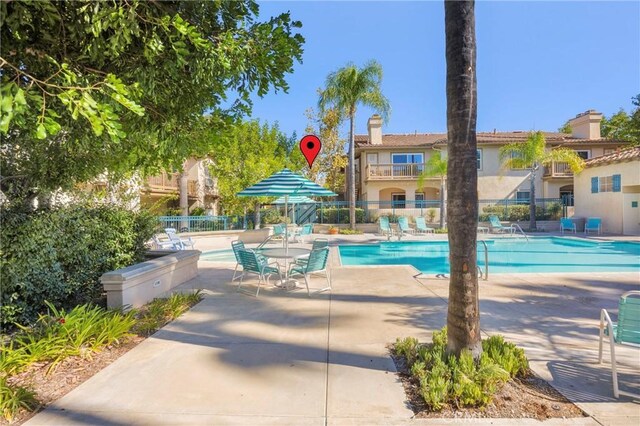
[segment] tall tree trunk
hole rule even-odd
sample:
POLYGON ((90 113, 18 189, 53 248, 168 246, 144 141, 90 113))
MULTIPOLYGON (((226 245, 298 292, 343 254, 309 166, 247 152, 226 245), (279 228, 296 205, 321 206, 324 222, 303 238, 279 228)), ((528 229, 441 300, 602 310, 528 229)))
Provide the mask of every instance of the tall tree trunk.
POLYGON ((445 193, 446 189, 445 178, 441 176, 440 199, 440 228, 443 229, 445 228, 446 216, 446 210, 445 193))
POLYGON ((355 144, 354 140, 355 122, 355 112, 352 110, 350 114, 350 133, 349 137, 350 141, 349 158, 349 214, 350 228, 355 229, 356 218, 355 214, 356 196, 355 189, 356 185, 355 178, 355 144))
POLYGON ((448 352, 458 356, 463 349, 469 349, 476 358, 482 353, 479 316, 476 240, 478 209, 476 146, 477 93, 476 82, 476 53, 474 1, 460 1, 446 0, 445 5, 445 15, 447 82, 446 86, 447 98, 448 156, 448 236, 450 248, 450 278, 447 321, 448 335, 448 352))
MULTIPOLYGON (((182 172, 179 176, 179 205, 182 218, 189 216, 188 193, 188 175, 184 168, 182 172)), ((177 230, 181 232, 184 228, 188 229, 188 222, 186 219, 183 219, 179 230, 177 230)))
POLYGON ((536 230, 537 227, 536 220, 535 187, 536 171, 537 167, 535 166, 531 169, 530 180, 530 200, 529 204, 530 210, 530 220, 529 231, 536 230))
POLYGON ((260 212, 261 208, 261 203, 257 201, 255 201, 254 208, 254 229, 260 229, 261 221, 261 216, 260 212))

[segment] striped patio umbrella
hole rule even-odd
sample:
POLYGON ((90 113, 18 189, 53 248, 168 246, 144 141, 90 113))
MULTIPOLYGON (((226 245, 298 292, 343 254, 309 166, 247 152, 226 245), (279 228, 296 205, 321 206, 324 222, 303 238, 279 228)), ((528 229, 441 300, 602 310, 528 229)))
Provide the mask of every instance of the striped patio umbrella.
MULTIPOLYGON (((237 193, 238 196, 256 197, 265 196, 284 196, 285 212, 290 197, 297 196, 322 196, 333 197, 338 195, 335 193, 297 174, 292 172, 285 167, 284 169, 257 183, 256 184, 237 193)), ((285 227, 285 247, 288 248, 288 234, 287 227, 285 227)))

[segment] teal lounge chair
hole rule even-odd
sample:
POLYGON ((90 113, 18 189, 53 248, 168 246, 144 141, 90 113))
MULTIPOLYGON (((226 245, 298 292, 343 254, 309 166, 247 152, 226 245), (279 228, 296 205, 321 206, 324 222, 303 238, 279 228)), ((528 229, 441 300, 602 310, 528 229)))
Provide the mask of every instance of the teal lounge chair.
POLYGON ((260 255, 253 250, 240 249, 238 252, 239 254, 239 262, 243 269, 237 289, 237 291, 240 291, 245 275, 250 274, 258 275, 259 280, 256 295, 258 297, 261 284, 265 281, 268 283, 269 277, 273 274, 277 274, 282 282, 282 276, 279 269, 280 268, 269 266, 265 257, 260 255))
POLYGON ((404 233, 415 234, 415 230, 409 226, 408 218, 403 216, 402 216, 398 218, 398 226, 401 233, 404 233))
POLYGON ((610 348, 613 388, 613 394, 618 399, 620 394, 636 398, 640 398, 640 394, 636 394, 620 391, 618 387, 615 350, 615 345, 618 344, 640 347, 640 291, 630 291, 625 293, 620 297, 618 309, 618 323, 613 323, 606 309, 601 309, 600 324, 599 357, 599 363, 602 363, 603 351, 603 341, 606 335, 610 344, 610 348))
POLYGON ((506 226, 502 225, 497 216, 493 215, 491 215, 490 217, 489 215, 490 228, 493 233, 494 231, 501 232, 506 232, 513 233, 514 229, 512 225, 506 226))
POLYGON ((602 230, 601 222, 601 218, 594 217, 590 217, 589 219, 588 217, 585 226, 585 235, 587 235, 589 231, 595 231, 599 235, 601 234, 602 230))
POLYGON ((427 228, 426 222, 424 217, 419 216, 414 218, 416 223, 416 233, 423 234, 434 234, 435 232, 434 228, 428 227, 427 228))
POLYGON ((561 218, 560 221, 560 230, 563 235, 565 230, 572 231, 575 235, 576 231, 576 224, 569 218, 561 218))
POLYGON ((389 218, 385 216, 381 216, 379 219, 379 225, 380 233, 389 237, 393 235, 395 233, 394 232, 389 223, 389 218))
POLYGON ((324 274, 328 285, 327 287, 314 291, 314 293, 321 292, 327 290, 331 290, 331 285, 330 276, 327 267, 329 251, 328 247, 312 250, 306 263, 307 264, 301 264, 293 263, 289 271, 289 276, 303 275, 307 291, 309 297, 311 294, 309 284, 310 276, 314 274, 324 274))

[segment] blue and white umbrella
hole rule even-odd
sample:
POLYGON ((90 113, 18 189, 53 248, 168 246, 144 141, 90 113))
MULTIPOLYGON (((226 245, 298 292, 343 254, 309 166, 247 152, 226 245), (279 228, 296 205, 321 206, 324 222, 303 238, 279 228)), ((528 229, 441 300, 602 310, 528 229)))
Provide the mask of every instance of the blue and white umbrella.
MULTIPOLYGON (((237 193, 238 196, 252 196, 256 197, 267 196, 284 196, 285 211, 287 211, 289 198, 295 196, 318 196, 335 197, 337 194, 297 174, 292 172, 285 167, 284 169, 257 183, 256 184, 237 193)), ((285 227, 285 247, 288 247, 288 234, 287 227, 285 227)))

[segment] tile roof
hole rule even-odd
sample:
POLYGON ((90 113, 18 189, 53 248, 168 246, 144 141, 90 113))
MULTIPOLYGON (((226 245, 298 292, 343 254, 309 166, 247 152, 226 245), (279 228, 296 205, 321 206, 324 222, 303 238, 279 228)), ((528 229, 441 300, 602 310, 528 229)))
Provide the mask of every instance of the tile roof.
POLYGON ((607 164, 631 161, 636 160, 640 160, 640 146, 637 146, 617 151, 613 153, 604 155, 590 159, 585 162, 585 167, 593 167, 607 164))
MULTIPOLYGON (((382 145, 369 144, 368 135, 355 135, 356 148, 379 149, 383 149, 387 147, 405 147, 409 148, 414 147, 431 147, 435 145, 446 145, 447 141, 447 133, 416 133, 412 134, 386 134, 382 136, 382 145)), ((495 144, 499 145, 508 143, 525 141, 529 135, 529 132, 521 131, 514 131, 510 132, 478 132, 476 136, 478 144, 488 145, 495 144)), ((607 139, 603 138, 597 139, 582 139, 572 137, 571 134, 554 132, 543 132, 547 143, 552 145, 577 144, 622 144, 626 141, 607 139)))

